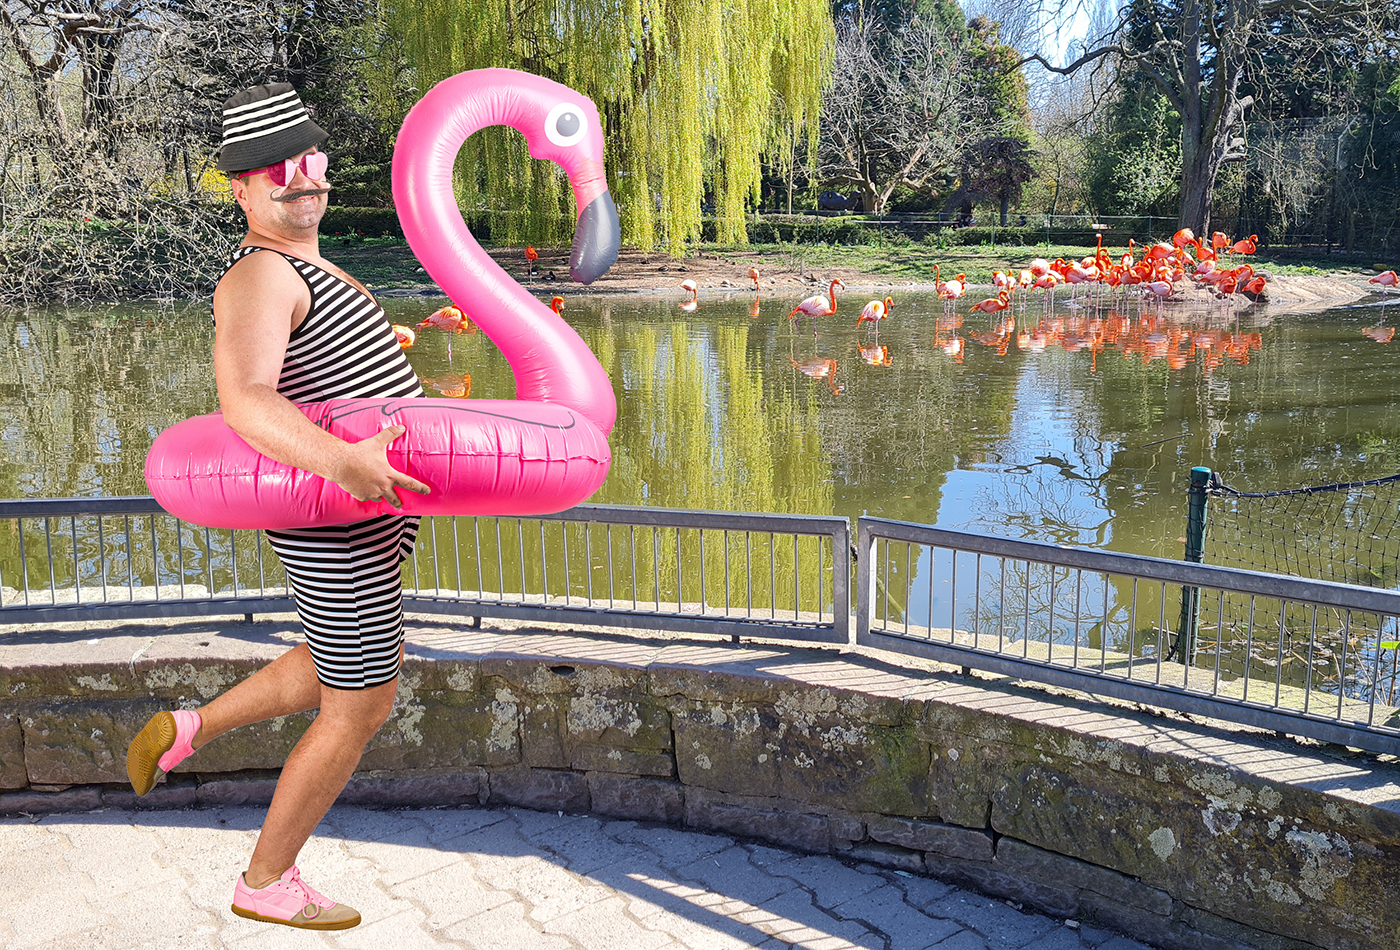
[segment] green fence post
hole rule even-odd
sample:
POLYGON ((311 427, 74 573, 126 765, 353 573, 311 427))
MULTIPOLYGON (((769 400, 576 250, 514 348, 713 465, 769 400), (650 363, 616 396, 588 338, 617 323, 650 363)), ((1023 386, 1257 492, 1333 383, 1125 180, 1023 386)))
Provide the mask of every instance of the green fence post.
MULTIPOLYGON (((1190 472, 1188 519, 1184 560, 1195 563, 1204 562, 1204 537, 1208 496, 1207 489, 1213 472, 1208 467, 1196 466, 1190 472)), ((1181 608, 1176 645, 1173 654, 1179 655, 1183 664, 1189 664, 1195 656, 1199 617, 1199 588, 1184 586, 1182 590, 1181 608)))

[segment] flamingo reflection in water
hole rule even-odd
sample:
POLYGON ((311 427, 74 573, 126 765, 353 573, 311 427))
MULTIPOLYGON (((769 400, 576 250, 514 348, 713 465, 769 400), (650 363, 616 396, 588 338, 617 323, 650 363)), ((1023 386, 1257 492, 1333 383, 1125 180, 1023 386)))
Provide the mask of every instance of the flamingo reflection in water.
POLYGON ((940 349, 948 356, 956 362, 964 362, 965 342, 962 337, 957 335, 957 329, 963 326, 964 320, 961 315, 954 313, 948 313, 936 319, 935 324, 935 334, 932 342, 935 347, 940 349))
POLYGON ((815 379, 825 379, 833 395, 840 395, 845 387, 836 383, 837 360, 816 356, 812 356, 799 361, 790 357, 791 365, 800 372, 815 379))
POLYGON ((1378 343, 1385 344, 1389 343, 1393 339, 1395 332, 1395 328, 1391 327, 1376 326, 1362 329, 1362 333, 1373 340, 1378 343))
POLYGON ((760 314, 761 302, 761 297, 756 296, 751 303, 749 309, 749 316, 752 318, 758 318, 760 314))
POLYGON ((471 387, 471 374, 453 374, 449 373, 441 376, 424 378, 420 376, 420 381, 427 387, 445 396, 452 398, 466 398, 470 395, 471 387))
POLYGON ((892 365, 887 346, 876 343, 868 345, 862 345, 858 343, 858 351, 863 362, 876 367, 892 365))

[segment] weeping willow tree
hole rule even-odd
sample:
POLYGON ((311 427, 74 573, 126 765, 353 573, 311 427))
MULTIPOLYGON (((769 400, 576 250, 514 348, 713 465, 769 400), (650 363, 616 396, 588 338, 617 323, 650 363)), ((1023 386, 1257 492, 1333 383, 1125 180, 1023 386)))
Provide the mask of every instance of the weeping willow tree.
MULTIPOLYGON (((806 135, 814 145, 821 90, 830 71, 834 34, 828 0, 412 0, 389 0, 391 23, 419 77, 419 89, 465 69, 506 66, 542 75, 587 94, 599 108, 607 141, 609 178, 628 243, 647 250, 660 245, 676 255, 701 233, 701 202, 712 195, 720 242, 745 241, 744 203, 758 200, 763 160, 790 161, 792 139, 806 135)), ((501 127, 471 137, 458 160, 458 198, 473 224, 487 223, 496 242, 559 242, 572 226, 571 193, 554 165, 530 160, 522 136, 501 127)))

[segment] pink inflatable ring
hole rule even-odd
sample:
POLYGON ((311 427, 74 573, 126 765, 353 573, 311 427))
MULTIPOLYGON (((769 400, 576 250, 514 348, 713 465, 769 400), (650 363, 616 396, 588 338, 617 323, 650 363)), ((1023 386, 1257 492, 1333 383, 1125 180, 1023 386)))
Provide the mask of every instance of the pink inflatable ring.
POLYGON ((401 490, 402 510, 381 502, 358 502, 332 481, 260 455, 224 424, 220 413, 188 419, 162 432, 146 457, 147 486, 164 509, 187 522, 219 528, 288 528, 348 523, 391 512, 426 515, 533 515, 563 510, 585 501, 602 485, 612 459, 606 438, 617 416, 614 394, 602 366, 574 330, 500 268, 471 236, 456 204, 452 187, 452 166, 463 142, 476 130, 504 123, 525 135, 532 157, 554 160, 568 173, 579 210, 571 262, 573 279, 589 284, 615 263, 620 237, 617 214, 605 183, 601 126, 593 103, 569 88, 536 76, 502 68, 464 72, 437 84, 409 113, 398 136, 392 167, 395 202, 406 237, 417 258, 442 289, 499 347, 516 376, 517 400, 345 399, 300 405, 310 420, 347 441, 360 441, 395 423, 408 431, 388 447, 389 464, 431 486, 429 496, 401 490))

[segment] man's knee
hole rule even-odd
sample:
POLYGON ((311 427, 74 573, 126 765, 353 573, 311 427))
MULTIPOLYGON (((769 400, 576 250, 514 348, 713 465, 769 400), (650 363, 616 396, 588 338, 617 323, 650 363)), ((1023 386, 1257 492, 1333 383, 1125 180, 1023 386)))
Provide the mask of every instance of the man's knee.
POLYGON ((328 717, 334 724, 348 731, 363 731, 366 741, 389 719, 395 703, 397 679, 388 683, 359 690, 348 690, 322 685, 322 702, 320 715, 328 717))

